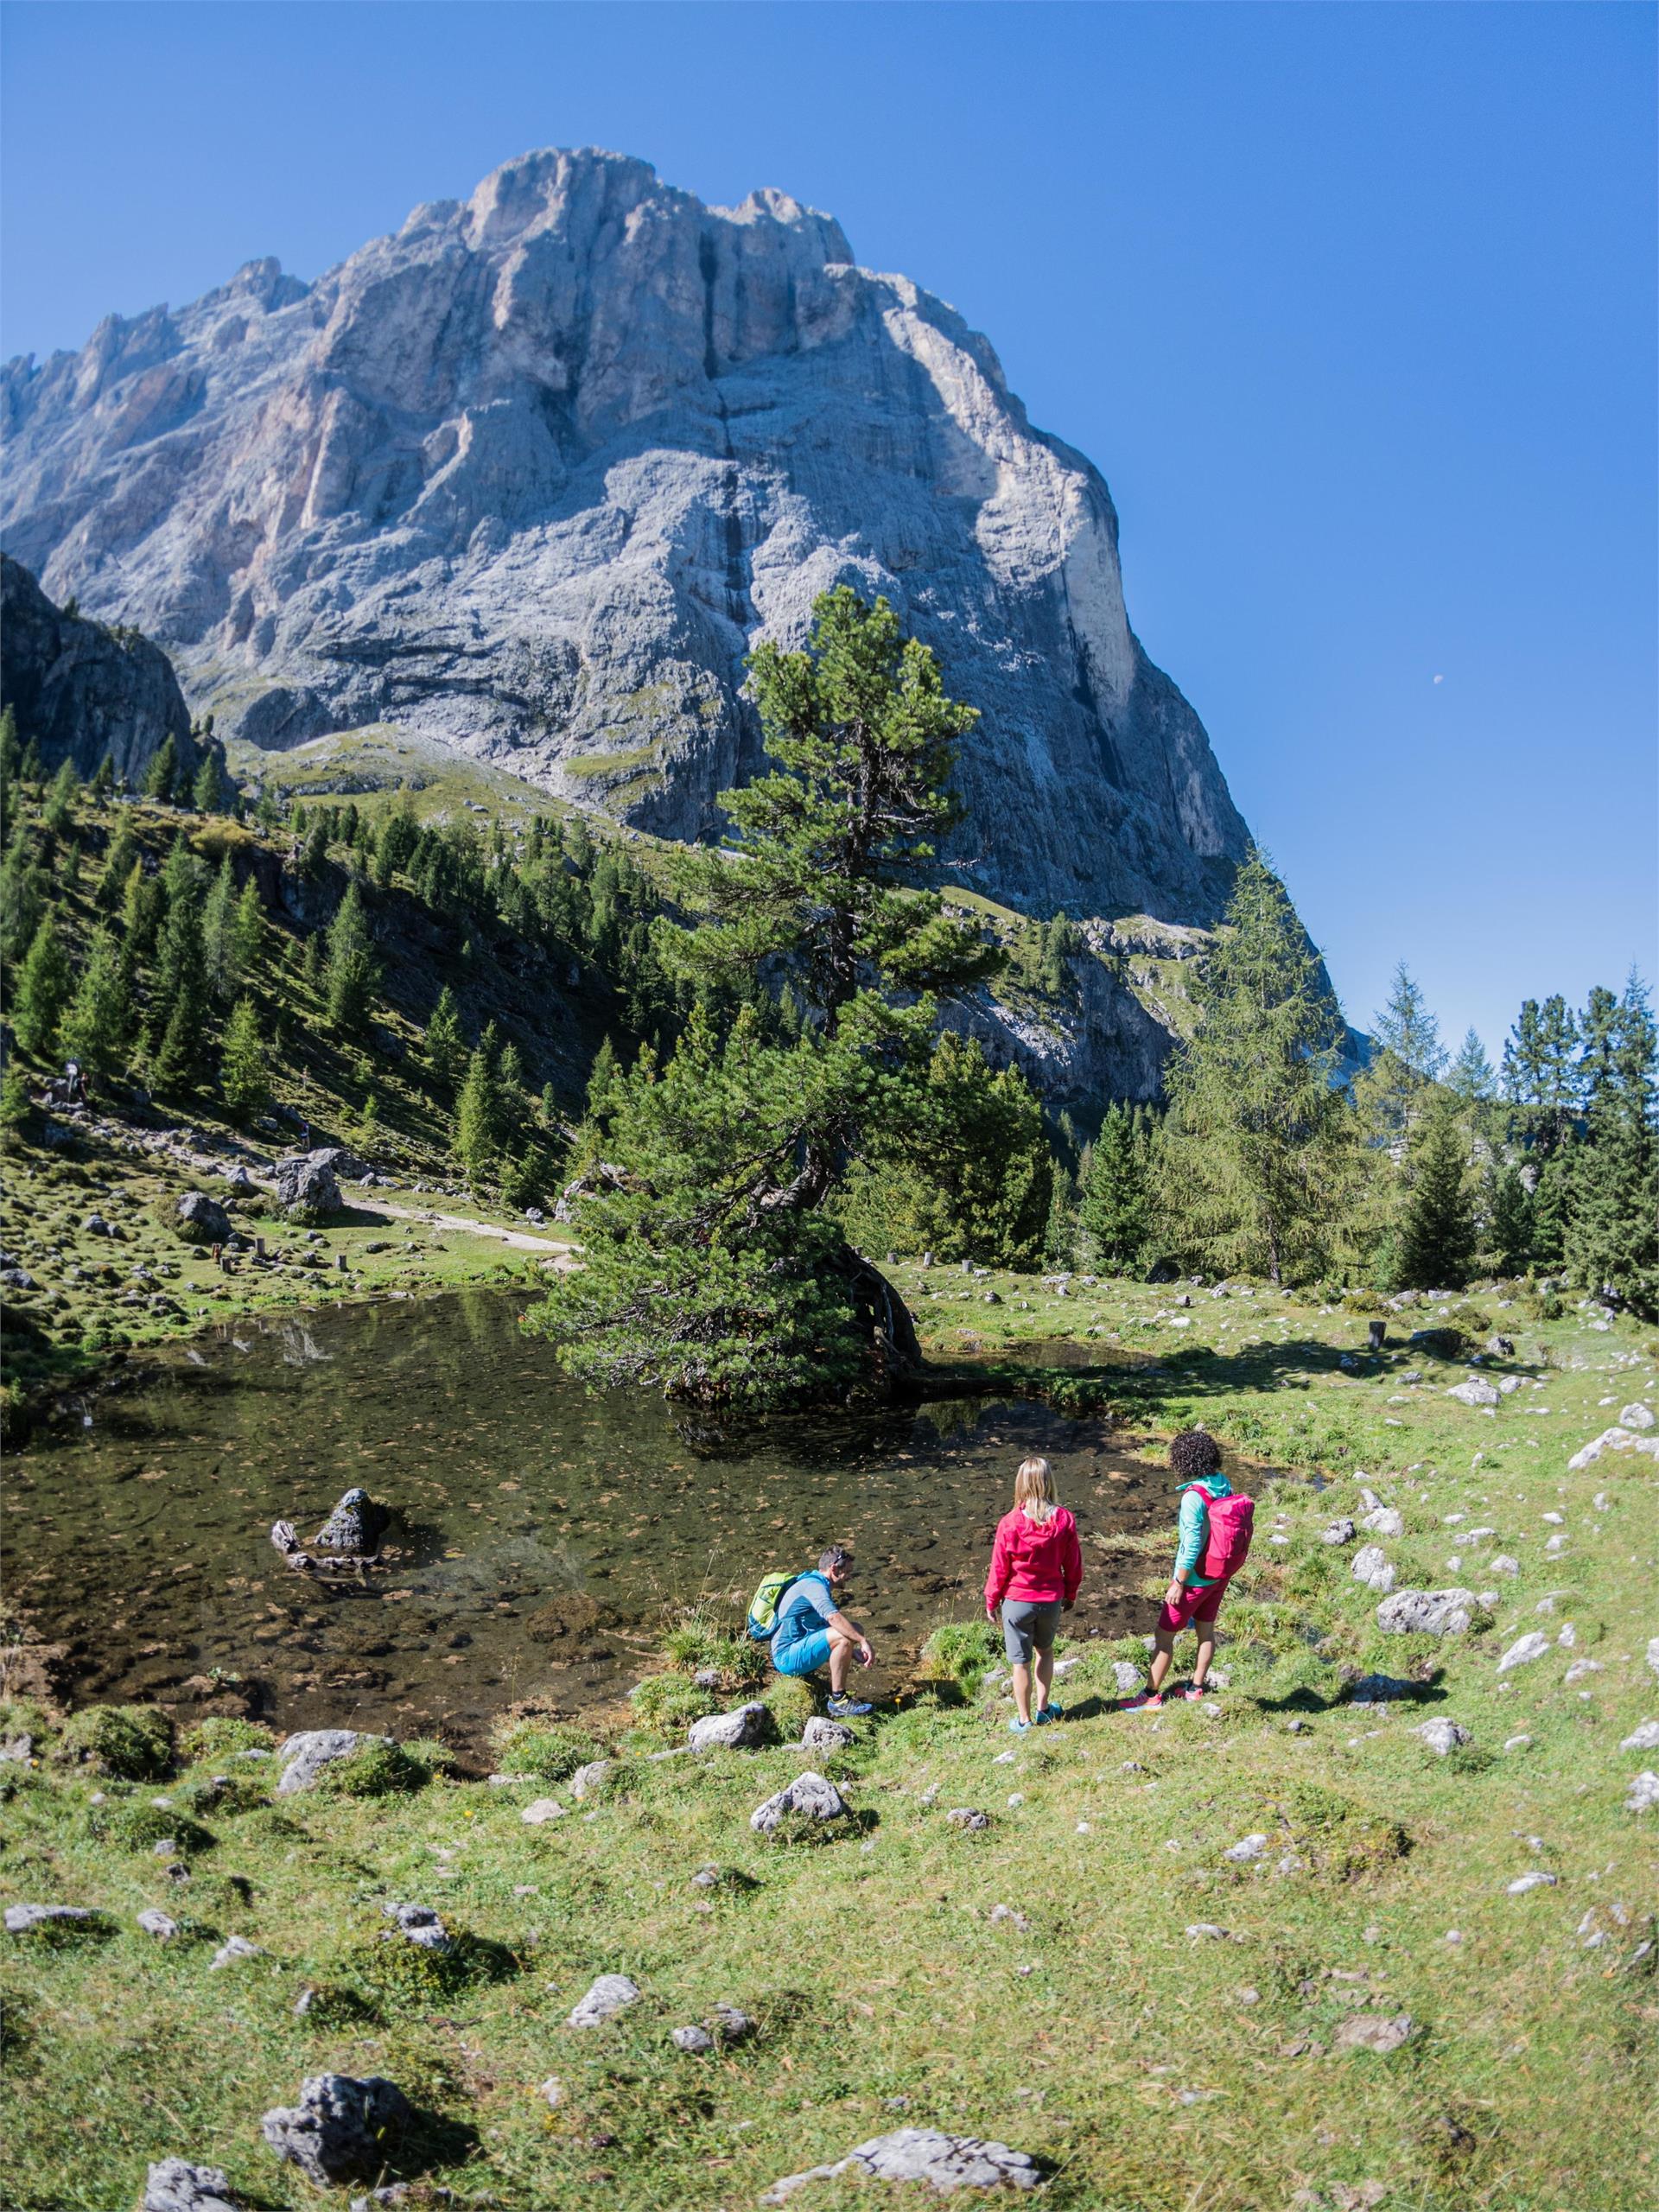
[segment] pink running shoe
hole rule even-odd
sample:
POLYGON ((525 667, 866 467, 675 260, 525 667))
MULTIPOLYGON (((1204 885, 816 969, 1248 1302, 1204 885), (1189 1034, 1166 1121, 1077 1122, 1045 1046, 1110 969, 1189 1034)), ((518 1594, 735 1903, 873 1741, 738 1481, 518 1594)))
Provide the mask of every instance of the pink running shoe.
POLYGON ((1185 1688, 1181 1694, 1185 1701, 1200 1701, 1211 1694, 1206 1686, 1192 1685, 1185 1688))
POLYGON ((1121 1709, 1125 1711, 1152 1710, 1161 1710, 1165 1701, 1160 1693, 1143 1693, 1127 1700, 1121 1709))

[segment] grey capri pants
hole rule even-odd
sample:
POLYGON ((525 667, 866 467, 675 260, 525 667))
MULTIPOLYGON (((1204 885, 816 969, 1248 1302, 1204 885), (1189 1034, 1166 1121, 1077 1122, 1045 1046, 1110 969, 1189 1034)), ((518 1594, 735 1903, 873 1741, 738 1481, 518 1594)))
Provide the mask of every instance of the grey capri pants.
POLYGON ((1001 1609, 1006 1656, 1010 1663, 1030 1665, 1033 1649, 1045 1653, 1052 1647, 1061 1618, 1062 1605, 1058 1600, 1045 1602, 1005 1600, 1001 1609))

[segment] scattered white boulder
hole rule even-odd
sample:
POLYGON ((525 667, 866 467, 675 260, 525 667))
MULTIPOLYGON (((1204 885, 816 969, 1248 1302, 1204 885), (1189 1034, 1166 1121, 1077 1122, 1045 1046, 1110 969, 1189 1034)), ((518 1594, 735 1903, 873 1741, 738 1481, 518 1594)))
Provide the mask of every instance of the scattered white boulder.
POLYGON ((1647 1812, 1659 1807, 1659 1773, 1645 1769, 1630 1780, 1624 1802, 1624 1809, 1635 1813, 1647 1812))
POLYGON ((556 1800, 550 1797, 540 1797, 524 1808, 520 1815, 521 1821, 530 1825, 539 1825, 566 1817, 566 1809, 556 1800))
POLYGON ((1541 1870, 1532 1870, 1511 1881, 1506 1886, 1506 1893, 1512 1896, 1522 1895, 1540 1887, 1558 1885, 1560 1878, 1554 1873, 1541 1870))
POLYGON ((597 1795, 601 1791, 612 1770, 613 1762, 603 1758, 589 1762, 579 1768, 570 1778, 569 1791, 572 1796, 579 1802, 597 1795))
POLYGON ((764 1703, 754 1700, 728 1713, 713 1715, 693 1723, 688 1733, 689 1748, 698 1751, 721 1748, 735 1749, 756 1747, 765 1741, 771 1721, 771 1713, 764 1703))
POLYGON ((1342 2024, 1334 2038, 1334 2049, 1367 2051, 1385 2055, 1401 2048, 1411 2038, 1414 2024, 1411 2015, 1404 2013, 1391 2016, 1372 2012, 1357 2012, 1342 2024))
POLYGON ((1551 1648, 1549 1637, 1540 1630, 1525 1633, 1508 1648, 1499 1660, 1497 1671, 1501 1675, 1520 1666, 1531 1663, 1547 1654, 1551 1648))
POLYGON ((1644 1402, 1634 1402, 1624 1408, 1619 1415, 1619 1426, 1628 1430, 1641 1432, 1653 1429, 1656 1425, 1656 1416, 1652 1409, 1644 1402))
POLYGON ((1359 1523, 1360 1527, 1379 1536, 1389 1538, 1399 1538, 1405 1534, 1403 1516, 1397 1509, 1379 1504, 1363 1515, 1359 1523))
POLYGON ((1372 1543, 1364 1546, 1355 1554, 1351 1568, 1351 1577, 1382 1596, 1392 1591, 1396 1579, 1395 1568, 1388 1560, 1381 1545, 1372 1543))
POLYGON ((58 1904, 16 1904, 6 1907, 3 1913, 3 1924, 7 1932, 16 1935, 25 1934, 54 1923, 70 1926, 94 1923, 101 1916, 92 1909, 58 1904))
POLYGON ((702 2025, 688 2024, 671 2030, 670 2040, 680 2051, 692 2055, 702 2055, 714 2050, 715 2039, 702 2025))
POLYGON ((141 1931, 162 1942, 173 1941, 179 1934, 179 1925, 168 1914, 156 1908, 146 1908, 136 1915, 136 1924, 141 1931))
POLYGON ((1354 1541, 1357 1532, 1355 1522, 1351 1517, 1342 1516, 1328 1525, 1323 1532, 1321 1541, 1329 1546, 1342 1546, 1354 1541))
POLYGON ((823 1715, 814 1714, 804 1723, 800 1746, 810 1750, 835 1751, 849 1749, 856 1740, 855 1732, 850 1726, 823 1715))
POLYGON ((1259 1859, 1264 1855, 1268 1842, 1266 1834, 1253 1833, 1243 1838, 1222 1854, 1224 1860, 1234 1863, 1247 1863, 1259 1859))
POLYGON ((773 1834, 791 1815, 823 1824, 846 1816, 849 1809, 836 1786, 818 1772, 808 1770, 761 1803, 750 1815, 750 1826, 756 1834, 773 1834))
POLYGON ((1448 1718, 1433 1718, 1421 1724, 1414 1732, 1436 1756, 1445 1758, 1459 1747, 1472 1741, 1471 1732, 1448 1718))
POLYGON ((946 2134, 932 2129, 904 2128, 859 2145, 842 2159, 782 2178, 761 2196, 760 2202, 766 2206, 779 2206, 811 2181, 849 2176, 861 2180, 925 2183, 942 2194, 962 2189, 1035 2189, 1043 2177, 1030 2157, 998 2142, 946 2134))
POLYGON ((1494 1406, 1498 1402, 1499 1392, 1492 1383, 1478 1377, 1471 1377, 1449 1389, 1446 1394, 1469 1407, 1494 1406))
POLYGON ((277 1747, 276 1757, 281 1771, 276 1788, 276 1795, 290 1795, 313 1786, 328 1764, 349 1756, 361 1746, 372 1744, 391 1745, 392 1738, 346 1729, 325 1729, 292 1733, 277 1747))
POLYGON ((1465 1588, 1454 1587, 1431 1592, 1404 1590, 1385 1598, 1376 1611, 1378 1626, 1389 1633, 1464 1634, 1471 1628, 1478 1600, 1475 1593, 1465 1588))
POLYGON ((599 1976, 568 2017, 566 2024, 572 2029, 584 2030, 601 2026, 639 2000, 642 1992, 630 1978, 621 1974, 610 1974, 599 1976))
POLYGON ((1659 1749, 1659 1719, 1648 1719, 1643 1721, 1630 1734, 1622 1740, 1619 1748, 1625 1751, 1640 1751, 1659 1749))
POLYGON ((223 2170, 181 2158, 172 2158, 149 2163, 141 2212, 243 2212, 243 2207, 223 2170))
POLYGON ((1512 1555, 1501 1553, 1493 1556, 1488 1563, 1487 1571, 1490 1574, 1513 1577, 1520 1573, 1520 1562, 1512 1555))
POLYGON ((264 1955, 263 1948, 238 1935, 232 1935, 215 1953, 210 1963, 210 1970, 222 1970, 241 1961, 264 1955))
POLYGON ((1568 1471, 1579 1471, 1600 1459, 1606 1452, 1634 1450, 1659 1459, 1659 1435, 1639 1434, 1621 1423, 1606 1429, 1580 1449, 1568 1462, 1568 1471))

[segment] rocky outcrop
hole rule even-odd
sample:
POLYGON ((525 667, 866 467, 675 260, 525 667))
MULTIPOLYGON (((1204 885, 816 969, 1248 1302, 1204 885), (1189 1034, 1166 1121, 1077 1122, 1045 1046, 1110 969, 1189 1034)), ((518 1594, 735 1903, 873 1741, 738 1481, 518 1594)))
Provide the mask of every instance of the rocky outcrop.
POLYGON ((118 776, 137 787, 165 739, 172 736, 181 759, 193 767, 200 760, 183 696, 168 657, 146 637, 130 630, 111 627, 55 607, 21 563, 0 553, 0 702, 14 708, 22 743, 34 740, 48 771, 70 759, 83 779, 90 779, 108 752, 118 776))
POLYGON ((308 289, 265 260, 186 308, 106 321, 80 352, 9 364, 0 390, 9 458, 0 531, 51 589, 161 639, 219 729, 272 747, 381 720, 502 763, 552 791, 669 836, 706 837, 719 829, 716 794, 760 766, 759 728, 741 693, 744 655, 760 637, 800 642, 815 595, 839 580, 886 596, 941 656, 949 688, 982 709, 960 760, 966 819, 944 854, 951 877, 1035 912, 1213 922, 1248 837, 1196 715, 1134 638, 1123 603, 1112 500, 1091 464, 1029 422, 986 340, 909 279, 859 269, 836 222, 773 190, 721 209, 663 184, 645 162, 591 150, 528 154, 489 175, 468 200, 428 204, 308 289))

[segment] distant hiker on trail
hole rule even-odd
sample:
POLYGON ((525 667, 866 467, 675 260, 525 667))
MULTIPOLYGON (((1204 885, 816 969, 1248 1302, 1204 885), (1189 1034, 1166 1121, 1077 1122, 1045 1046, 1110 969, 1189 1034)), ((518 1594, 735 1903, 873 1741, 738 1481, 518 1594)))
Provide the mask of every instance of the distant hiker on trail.
POLYGON ((1008 1724, 1012 1732, 1025 1733, 1032 1726, 1058 1721, 1064 1710, 1052 1700, 1055 1638, 1061 1613, 1073 1605, 1082 1580, 1082 1559, 1074 1516, 1059 1505, 1048 1460, 1036 1455, 1024 1459, 1015 1476, 1014 1509, 998 1522, 985 1592, 986 1615, 995 1622, 1000 1605, 1005 1650, 1011 1665, 1016 1713, 1008 1724), (1033 1655, 1039 1697, 1034 1715, 1032 1708, 1033 1655))
POLYGON ((847 1548, 836 1544, 821 1554, 817 1568, 796 1577, 772 1575, 763 1580, 750 1609, 748 1625, 753 1638, 770 1641, 772 1665, 782 1675, 804 1677, 829 1664, 831 1694, 826 1709, 832 1717, 842 1719, 870 1713, 871 1703, 848 1696, 845 1687, 849 1660, 855 1650, 863 1668, 873 1663, 874 1653, 867 1636, 859 1625, 839 1610, 837 1599, 849 1578, 853 1560, 847 1548))
POLYGON ((1171 1664, 1175 1637, 1188 1624, 1196 1627, 1199 1640, 1192 1682, 1183 1694, 1190 1700, 1201 1700, 1214 1654, 1217 1618, 1230 1578, 1243 1564, 1249 1549, 1253 1525, 1253 1501, 1233 1492, 1221 1469, 1221 1453, 1212 1437, 1195 1428, 1177 1433, 1170 1444, 1170 1463, 1181 1484, 1175 1566, 1156 1623, 1147 1691, 1127 1701, 1126 1710, 1161 1708, 1162 1687, 1171 1664))

